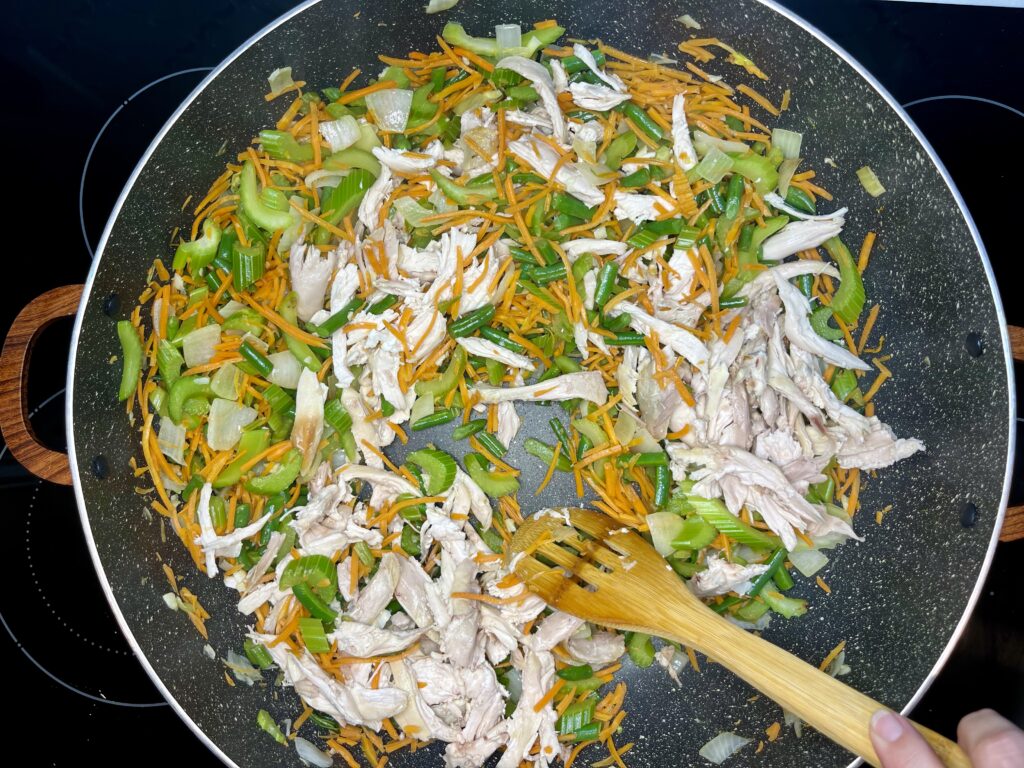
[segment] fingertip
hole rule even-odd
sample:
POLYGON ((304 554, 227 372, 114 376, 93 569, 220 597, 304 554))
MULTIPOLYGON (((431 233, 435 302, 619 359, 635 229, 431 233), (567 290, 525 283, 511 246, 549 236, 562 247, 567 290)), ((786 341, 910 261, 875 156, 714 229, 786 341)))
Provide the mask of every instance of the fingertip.
POLYGON ((942 764, 924 739, 908 720, 889 710, 879 710, 874 713, 870 722, 870 738, 883 768, 942 768, 942 764))

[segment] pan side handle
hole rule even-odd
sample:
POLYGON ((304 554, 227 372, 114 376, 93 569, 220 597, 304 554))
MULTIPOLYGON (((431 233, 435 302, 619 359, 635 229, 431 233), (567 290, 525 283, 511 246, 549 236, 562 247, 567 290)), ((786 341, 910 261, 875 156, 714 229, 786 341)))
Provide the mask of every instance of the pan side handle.
POLYGON ((0 358, 0 431, 14 458, 33 474, 44 480, 63 485, 71 485, 71 473, 67 454, 47 448, 38 439, 28 419, 27 406, 27 383, 30 357, 36 340, 41 332, 56 319, 76 314, 83 292, 84 285, 69 285, 55 288, 35 298, 20 311, 9 329, 0 358))
MULTIPOLYGON (((1000 537, 1000 541, 1008 542, 1024 538, 1024 505, 1008 506, 1000 537)), ((1013 359, 1017 361, 1024 361, 1024 327, 1012 326, 1008 326, 1008 331, 1013 359)))

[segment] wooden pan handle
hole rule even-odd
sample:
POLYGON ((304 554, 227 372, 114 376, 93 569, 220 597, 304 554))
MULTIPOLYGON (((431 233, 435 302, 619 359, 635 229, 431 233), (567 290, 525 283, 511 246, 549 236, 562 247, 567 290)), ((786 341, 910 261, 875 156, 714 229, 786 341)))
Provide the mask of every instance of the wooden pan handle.
MULTIPOLYGON (((1024 538, 1024 505, 1008 506, 1000 536, 1000 541, 1007 542, 1024 538)), ((1024 328, 1010 325, 1008 331, 1012 355, 1015 361, 1024 361, 1024 328)))
MULTIPOLYGON (((715 616, 715 621, 707 621, 700 631, 701 641, 696 647, 752 685, 785 709, 795 714, 824 735, 877 767, 880 763, 870 738, 870 721, 875 712, 886 707, 788 652, 759 637, 715 616)), ((935 732, 914 723, 914 727, 920 732, 947 768, 971 768, 970 760, 957 744, 935 732)), ((694 623, 691 609, 674 611, 674 617, 658 621, 658 628, 678 627, 676 639, 692 638, 694 623)))
POLYGON ((62 485, 71 485, 71 473, 67 454, 49 449, 40 443, 28 419, 27 406, 27 390, 28 366, 34 344, 42 330, 56 320, 76 313, 83 293, 84 285, 69 285, 53 289, 35 298, 19 312, 8 332, 0 359, 0 430, 13 457, 33 474, 45 480, 62 485))

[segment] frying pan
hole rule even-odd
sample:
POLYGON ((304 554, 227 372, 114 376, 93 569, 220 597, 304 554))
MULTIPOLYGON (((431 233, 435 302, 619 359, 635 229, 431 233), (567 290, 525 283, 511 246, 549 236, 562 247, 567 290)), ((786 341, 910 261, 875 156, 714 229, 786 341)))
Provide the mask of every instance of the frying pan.
MULTIPOLYGON (((929 449, 867 482, 856 526, 867 540, 837 549, 825 574, 834 591, 827 597, 812 585, 798 585, 796 595, 811 597, 811 611, 800 620, 774 622, 765 633, 770 640, 808 660, 817 661, 845 638, 850 684, 899 711, 911 709, 940 669, 963 628, 988 569, 1006 509, 1015 439, 1011 339, 1024 339, 1024 331, 1007 328, 984 246, 949 176, 919 131, 885 90, 839 47, 791 13, 771 2, 688 0, 684 6, 652 0, 613 4, 596 0, 510 0, 497 4, 466 0, 448 15, 476 34, 488 34, 496 23, 556 18, 577 38, 599 38, 640 55, 671 52, 688 32, 672 19, 685 11, 703 23, 701 33, 730 42, 771 75, 771 93, 793 88, 793 103, 777 124, 805 132, 804 146, 827 187, 850 209, 847 230, 852 243, 873 229, 880 236, 868 275, 869 295, 884 306, 877 328, 885 336, 895 378, 877 396, 879 414, 901 435, 921 437, 929 449), (877 202, 865 195, 852 170, 869 162, 889 189, 877 202), (882 527, 874 524, 873 512, 892 503, 882 527)), ((202 655, 202 641, 181 615, 167 611, 160 596, 167 589, 160 563, 167 562, 210 611, 210 643, 220 656, 240 647, 246 621, 234 608, 234 593, 197 572, 177 541, 161 542, 159 523, 145 519, 128 460, 139 455, 137 434, 116 399, 120 371, 115 323, 130 312, 154 257, 169 257, 168 233, 187 223, 180 201, 207 186, 223 168, 222 146, 234 153, 276 117, 281 105, 264 103, 267 73, 291 64, 297 77, 317 86, 334 84, 355 65, 374 73, 377 54, 429 49, 444 20, 405 0, 324 0, 299 6, 253 37, 205 79, 165 125, 135 170, 111 214, 86 285, 56 289, 28 304, 11 328, 0 364, 0 422, 13 455, 41 478, 73 485, 97 572, 127 639, 161 692, 202 741, 228 765, 261 766, 299 765, 295 752, 276 749, 255 726, 256 712, 265 707, 279 722, 298 713, 297 697, 265 687, 227 687, 221 663, 202 655), (67 457, 37 443, 25 416, 24 386, 31 343, 48 321, 77 312, 67 382, 67 457)), ((628 761, 633 765, 702 764, 696 750, 721 729, 754 736, 782 715, 777 707, 715 665, 705 665, 701 673, 685 672, 680 691, 659 668, 623 670, 629 689, 623 740, 637 742, 628 761)), ((812 732, 798 739, 788 733, 751 760, 762 766, 846 765, 851 755, 812 732)), ((540 497, 522 496, 534 508, 570 499, 568 484, 553 484, 540 497)), ((523 435, 545 436, 546 411, 523 409, 523 435)), ((536 486, 539 470, 515 447, 509 460, 524 468, 524 488, 536 486)), ((438 748, 394 758, 398 765, 437 765, 438 748)), ((1002 529, 1005 538, 1024 536, 1019 509, 1002 529)), ((736 84, 749 78, 720 59, 715 70, 736 84)))

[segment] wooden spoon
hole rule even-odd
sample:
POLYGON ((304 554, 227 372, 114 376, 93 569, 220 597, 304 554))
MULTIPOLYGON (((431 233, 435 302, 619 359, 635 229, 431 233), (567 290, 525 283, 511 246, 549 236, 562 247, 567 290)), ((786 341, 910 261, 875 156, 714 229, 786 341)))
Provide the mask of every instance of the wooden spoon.
MULTIPOLYGON (((599 512, 582 509, 568 509, 571 528, 561 518, 548 515, 528 518, 516 532, 510 547, 515 573, 551 607, 599 625, 650 634, 680 642, 715 660, 841 746, 863 757, 871 766, 881 765, 869 737, 869 719, 884 706, 769 642, 728 622, 694 596, 655 549, 641 536, 599 512)), ((970 768, 970 762, 958 745, 927 728, 914 724, 947 767, 970 768)))

